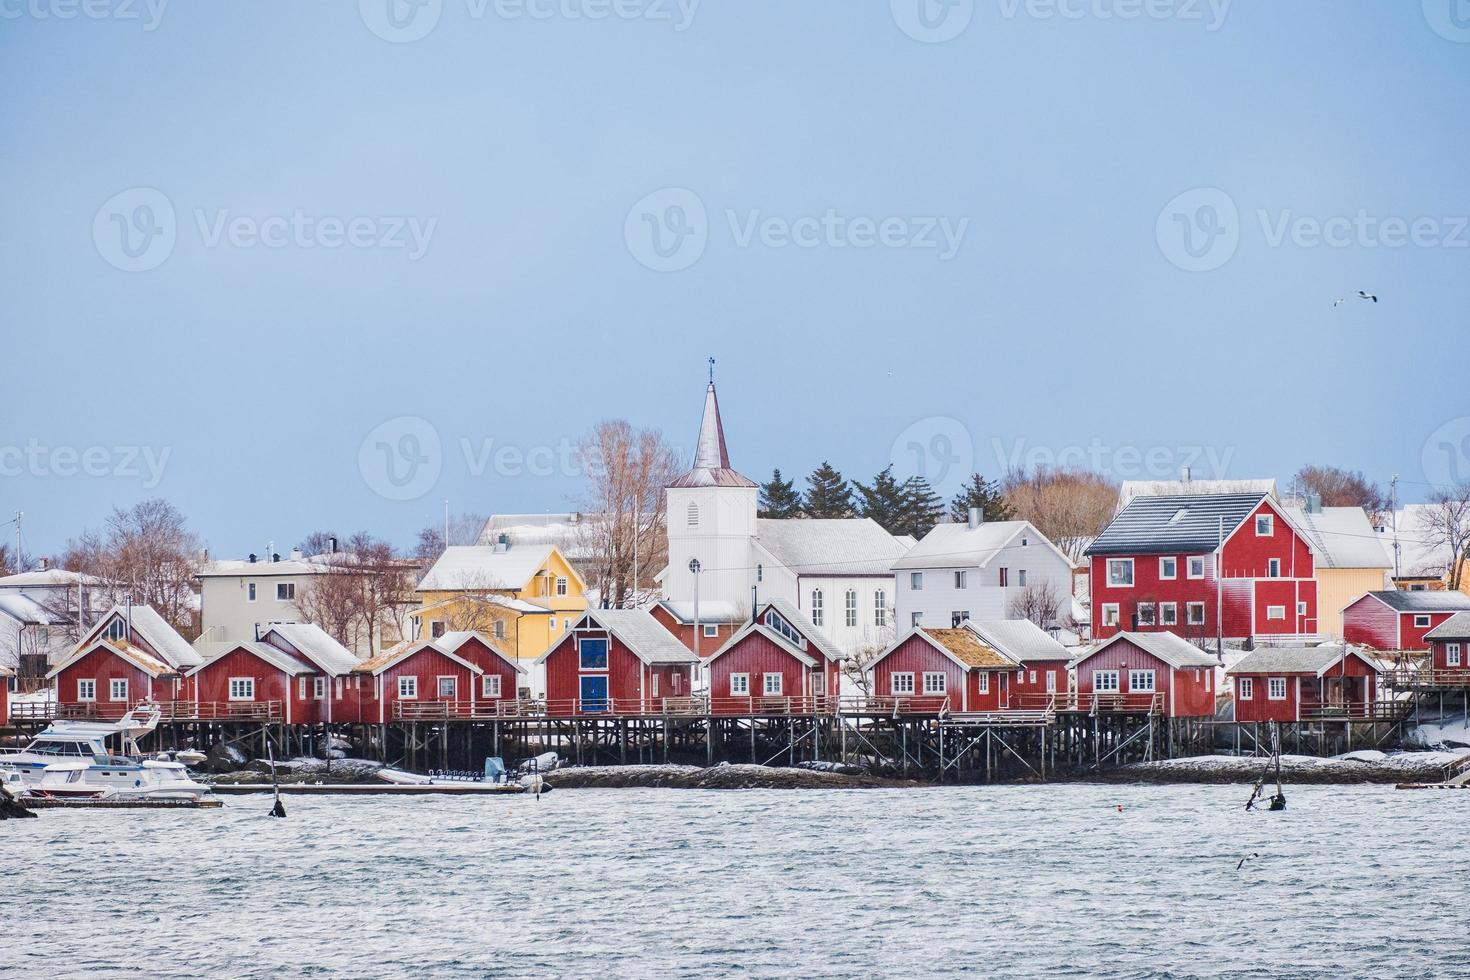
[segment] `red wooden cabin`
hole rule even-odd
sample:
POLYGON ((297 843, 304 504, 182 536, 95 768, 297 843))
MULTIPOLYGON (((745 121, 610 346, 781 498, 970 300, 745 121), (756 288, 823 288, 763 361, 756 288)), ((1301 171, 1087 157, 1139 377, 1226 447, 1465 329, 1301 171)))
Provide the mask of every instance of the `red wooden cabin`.
POLYGON ((502 704, 508 708, 516 703, 518 698, 519 675, 526 674, 525 669, 499 649, 486 634, 472 631, 457 631, 444 634, 433 642, 437 647, 476 665, 480 670, 475 700, 478 714, 503 714, 502 704))
POLYGON ((1378 666, 1355 649, 1334 645, 1306 648, 1262 648, 1248 654, 1227 671, 1235 686, 1235 718, 1237 722, 1294 722, 1327 718, 1374 717, 1378 700, 1378 666))
POLYGON ((1214 639, 1223 608, 1223 637, 1233 638, 1296 636, 1317 634, 1317 590, 1313 542, 1296 527, 1268 493, 1135 497, 1088 547, 1093 638, 1105 639, 1122 631, 1168 633, 1214 639))
POLYGON ((381 724, 401 720, 474 716, 477 708, 478 681, 484 670, 472 661, 441 648, 431 639, 403 643, 355 667, 353 672, 361 682, 353 688, 349 712, 353 715, 339 720, 381 724))
POLYGON ((1429 666, 1431 683, 1444 686, 1470 686, 1470 612, 1461 612, 1455 614, 1436 627, 1426 633, 1426 640, 1430 643, 1431 655, 1429 666))
POLYGON ((1429 644, 1426 635, 1458 612, 1470 611, 1470 597, 1456 591, 1378 591, 1366 593, 1343 609, 1344 640, 1379 650, 1428 650, 1429 644))
POLYGON ((1218 660, 1175 634, 1122 632, 1083 654, 1072 665, 1076 673, 1076 692, 1069 701, 1074 710, 1136 713, 1151 712, 1173 718, 1214 716, 1215 710, 1215 670, 1218 660))
MULTIPOLYGON (((297 724, 314 722, 313 702, 298 694, 297 680, 307 681, 316 673, 313 667, 265 642, 252 641, 234 644, 187 673, 190 698, 175 705, 172 712, 175 716, 205 719, 247 719, 297 724)), ((310 688, 302 684, 303 693, 310 688)))
POLYGON ((1061 704, 1069 692, 1069 664, 1074 654, 1029 619, 971 621, 966 624, 988 646, 1016 663, 1018 667, 1008 680, 1005 707, 1013 709, 1038 710, 1061 704))
POLYGON ((698 626, 695 621, 693 603, 663 600, 649 610, 651 615, 691 651, 696 650, 695 633, 699 634, 698 650, 702 656, 707 657, 727 641, 748 622, 749 607, 739 608, 728 602, 709 602, 701 604, 698 626))
POLYGON ((183 701, 188 695, 183 673, 202 663, 202 657, 149 606, 124 604, 114 607, 93 626, 66 658, 46 675, 54 683, 59 711, 66 715, 119 718, 143 699, 158 703, 183 701))
POLYGON ((586 611, 536 662, 546 668, 546 713, 551 716, 662 713, 673 699, 684 705, 691 699, 698 659, 646 610, 595 610, 586 611))
POLYGON ((836 710, 840 690, 842 654, 823 637, 807 616, 787 600, 773 600, 760 607, 756 619, 746 624, 703 662, 709 673, 709 703, 711 714, 746 715, 781 713, 824 713, 836 710))
POLYGON ((293 683, 293 714, 299 724, 355 720, 355 711, 365 679, 354 671, 362 660, 319 627, 311 624, 281 624, 272 627, 260 640, 310 668, 308 673, 295 676, 293 683))
POLYGON ((881 710, 926 714, 1000 711, 1007 706, 1011 681, 1020 664, 987 645, 973 630, 963 627, 942 629, 915 627, 881 654, 872 666, 874 700, 881 710))

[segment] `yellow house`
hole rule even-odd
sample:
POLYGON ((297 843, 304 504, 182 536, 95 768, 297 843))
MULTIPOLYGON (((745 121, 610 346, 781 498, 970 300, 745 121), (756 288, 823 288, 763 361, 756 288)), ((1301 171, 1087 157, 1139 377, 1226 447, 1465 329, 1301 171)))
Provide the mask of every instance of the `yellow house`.
POLYGON ((512 545, 503 543, 491 546, 455 546, 447 548, 419 582, 416 591, 422 605, 411 613, 414 637, 433 637, 459 630, 477 630, 503 642, 502 650, 516 659, 529 662, 541 655, 587 608, 584 580, 554 545, 512 545))
POLYGON ((1367 515, 1361 507, 1325 507, 1312 503, 1304 507, 1291 505, 1285 509, 1290 519, 1312 543, 1316 552, 1315 572, 1318 616, 1317 633, 1334 637, 1342 637, 1342 612, 1345 607, 1368 592, 1383 590, 1392 566, 1381 542, 1382 536, 1375 533, 1367 515))

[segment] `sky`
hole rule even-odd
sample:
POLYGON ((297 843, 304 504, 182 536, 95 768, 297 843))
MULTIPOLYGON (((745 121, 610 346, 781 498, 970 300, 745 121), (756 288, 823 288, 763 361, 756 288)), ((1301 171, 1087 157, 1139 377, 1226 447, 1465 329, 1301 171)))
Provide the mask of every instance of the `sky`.
POLYGON ((734 465, 749 476, 804 475, 825 459, 863 481, 890 463, 952 492, 966 474, 1051 463, 1097 467, 1113 478, 1289 476, 1306 462, 1359 468, 1413 500, 1470 473, 1470 227, 1470 2, 1454 0, 576 0, 271 0, 212 4, 172 0, 0 0, 0 287, 4 332, 0 397, 0 523, 21 512, 28 554, 49 554, 117 507, 166 496, 218 556, 288 548, 314 529, 369 530, 404 546, 444 514, 568 511, 585 498, 574 444, 599 420, 622 417, 692 451, 711 356, 734 465))

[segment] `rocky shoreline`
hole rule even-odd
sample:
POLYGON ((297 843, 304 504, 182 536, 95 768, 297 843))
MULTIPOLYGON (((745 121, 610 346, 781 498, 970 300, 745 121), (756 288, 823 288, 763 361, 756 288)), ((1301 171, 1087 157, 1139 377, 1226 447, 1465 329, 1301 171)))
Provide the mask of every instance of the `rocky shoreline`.
POLYGON ((658 788, 727 790, 742 789, 870 789, 918 787, 926 784, 914 780, 891 779, 829 769, 778 768, 755 765, 727 763, 708 768, 674 765, 579 767, 563 768, 545 775, 546 782, 557 789, 594 788, 658 788))
MULTIPOLYGON (((1465 752, 1408 752, 1388 754, 1375 751, 1361 751, 1334 758, 1284 755, 1281 760, 1281 779, 1286 784, 1340 784, 1363 783, 1392 784, 1413 782, 1430 783, 1445 780, 1448 768, 1468 758, 1465 752)), ((1257 782, 1267 766, 1266 758, 1215 755, 1129 764, 1087 776, 1087 782, 1172 784, 1189 783, 1224 784, 1257 782)))

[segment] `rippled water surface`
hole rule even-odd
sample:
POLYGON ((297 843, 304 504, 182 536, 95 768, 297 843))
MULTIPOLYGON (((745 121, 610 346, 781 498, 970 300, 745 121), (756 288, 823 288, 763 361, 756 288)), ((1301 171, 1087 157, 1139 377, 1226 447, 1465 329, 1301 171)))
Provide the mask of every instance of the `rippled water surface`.
POLYGON ((7 935, 0 944, 0 975, 55 976, 728 976, 1021 975, 1470 976, 1470 794, 1395 791, 1387 787, 1297 787, 1286 814, 1243 813, 1244 787, 1059 786, 897 791, 793 791, 563 790, 543 798, 288 799, 289 819, 271 820, 266 797, 234 797, 214 812, 43 812, 39 820, 0 822, 7 935))

